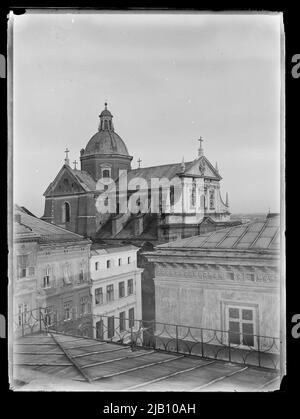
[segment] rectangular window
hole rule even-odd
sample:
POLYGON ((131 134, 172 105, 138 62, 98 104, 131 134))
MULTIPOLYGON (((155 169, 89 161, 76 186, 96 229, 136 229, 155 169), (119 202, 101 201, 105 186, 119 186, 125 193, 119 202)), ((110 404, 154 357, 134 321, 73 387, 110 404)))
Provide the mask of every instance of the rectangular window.
POLYGON ((111 268, 111 260, 107 260, 106 265, 107 263, 107 268, 111 268))
POLYGON ((129 279, 127 282, 127 286, 128 294, 129 295, 133 294, 133 279, 129 279))
POLYGON ((109 339, 113 338, 114 334, 114 316, 110 316, 109 318, 108 316, 108 339, 109 339))
POLYGON ((255 278, 254 273, 246 273, 245 275, 245 279, 249 281, 254 281, 255 278))
POLYGON ((107 302, 110 302, 114 300, 114 286, 112 285, 108 285, 106 288, 107 298, 107 302))
POLYGON ((120 267, 122 263, 122 259, 120 257, 118 260, 118 264, 120 267))
POLYGON ((230 344, 246 346, 250 347, 254 347, 254 309, 246 307, 228 307, 228 318, 229 340, 230 344))
POLYGON ((64 320, 70 320, 71 318, 71 302, 65 302, 63 306, 64 310, 64 320))
POLYGON ((103 304, 103 293, 102 288, 99 288, 95 289, 95 303, 96 305, 101 304, 103 304))
POLYGON ((129 258, 126 260, 128 260, 128 264, 132 263, 131 262, 131 257, 127 257, 129 258))
POLYGON ((43 287, 46 288, 50 287, 50 275, 51 271, 50 267, 46 267, 45 270, 43 280, 43 287))
POLYGON ((228 272, 227 275, 228 279, 230 280, 234 280, 234 272, 228 272))
POLYGON ((96 339, 103 340, 104 338, 104 331, 103 320, 101 320, 96 323, 96 339))
POLYGON ((99 266, 99 262, 95 262, 95 270, 97 271, 99 266))
POLYGON ((27 323, 29 314, 29 309, 28 304, 19 304, 18 307, 18 322, 20 326, 23 324, 27 323))
POLYGON ((119 322, 120 332, 121 332, 125 331, 126 327, 125 311, 124 313, 124 311, 119 313, 119 322))
POLYGON ((87 314, 88 310, 88 297, 86 296, 80 298, 80 314, 83 315, 87 314))
POLYGON ((79 283, 83 283, 84 281, 84 271, 81 267, 79 274, 79 283))
POLYGON ((30 276, 34 276, 35 272, 35 268, 33 267, 29 267, 28 270, 28 275, 30 276))
POLYGON ((124 281, 120 282, 119 283, 119 298, 121 298, 125 296, 125 285, 124 281))
POLYGON ((128 313, 129 317, 129 325, 130 329, 132 327, 134 327, 134 308, 130 308, 132 309, 129 309, 128 313))

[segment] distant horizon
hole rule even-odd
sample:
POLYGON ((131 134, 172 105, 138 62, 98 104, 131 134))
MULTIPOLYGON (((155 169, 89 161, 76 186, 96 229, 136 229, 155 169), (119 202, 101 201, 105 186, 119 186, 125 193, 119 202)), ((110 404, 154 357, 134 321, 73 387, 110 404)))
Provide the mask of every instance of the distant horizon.
POLYGON ((99 116, 106 102, 114 117, 115 130, 124 141, 133 159, 132 168, 137 168, 137 158, 142 160, 142 167, 156 166, 197 159, 198 140, 201 135, 204 139, 204 154, 214 166, 217 161, 221 177, 221 194, 223 199, 228 191, 230 211, 235 214, 279 212, 280 204, 280 41, 282 17, 280 13, 262 14, 142 14, 29 13, 14 17, 14 88, 13 105, 14 143, 14 201, 41 218, 44 211, 44 192, 63 166, 65 147, 70 149, 70 161, 79 160, 81 151, 98 128, 99 116))

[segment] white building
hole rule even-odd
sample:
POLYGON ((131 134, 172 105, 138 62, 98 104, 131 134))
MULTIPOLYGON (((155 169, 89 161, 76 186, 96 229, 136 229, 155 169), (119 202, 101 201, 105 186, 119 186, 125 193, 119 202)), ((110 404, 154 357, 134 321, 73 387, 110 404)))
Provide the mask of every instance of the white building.
POLYGON ((94 243, 91 248, 90 267, 93 302, 92 306, 94 334, 96 338, 129 341, 131 332, 136 332, 139 328, 142 317, 141 296, 141 274, 143 270, 137 267, 137 254, 138 248, 132 245, 116 246, 94 243))

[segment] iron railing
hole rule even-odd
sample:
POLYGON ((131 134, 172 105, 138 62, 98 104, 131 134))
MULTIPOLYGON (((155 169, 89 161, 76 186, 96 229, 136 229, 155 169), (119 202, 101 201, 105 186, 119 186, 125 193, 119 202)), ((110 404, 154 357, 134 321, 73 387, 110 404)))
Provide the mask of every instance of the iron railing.
POLYGON ((239 333, 230 331, 164 323, 153 321, 148 321, 102 315, 80 314, 74 311, 68 313, 55 311, 49 312, 44 307, 17 314, 14 319, 14 335, 18 337, 43 331, 61 333, 78 337, 93 338, 97 340, 129 345, 134 349, 143 348, 150 348, 154 350, 220 360, 235 363, 279 370, 280 356, 280 339, 276 337, 239 333))

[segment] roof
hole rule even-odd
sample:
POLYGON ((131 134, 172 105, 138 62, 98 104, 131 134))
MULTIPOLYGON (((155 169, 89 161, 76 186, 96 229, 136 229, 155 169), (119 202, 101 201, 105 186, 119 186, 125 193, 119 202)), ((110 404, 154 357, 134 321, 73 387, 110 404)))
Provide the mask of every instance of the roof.
POLYGON ((91 247, 91 254, 94 255, 99 255, 116 253, 129 251, 133 251, 133 250, 137 251, 138 249, 136 246, 132 245, 119 245, 107 243, 93 243, 91 247))
MULTIPOLYGON (((140 177, 145 179, 156 178, 166 178, 170 180, 179 174, 183 173, 182 167, 183 163, 177 163, 155 166, 148 167, 144 167, 132 170, 128 174, 128 181, 135 177, 140 177)), ((214 179, 221 180, 221 176, 219 174, 206 157, 204 156, 189 162, 184 162, 184 170, 185 175, 199 175, 199 168, 194 174, 191 170, 196 164, 203 165, 203 172, 202 174, 204 178, 210 178, 214 179)))
POLYGON ((92 191, 96 189, 96 182, 88 172, 70 168, 72 167, 69 167, 72 172, 77 179, 78 179, 80 183, 85 185, 85 187, 92 191))
POLYGON ((94 134, 89 141, 85 149, 84 155, 101 154, 118 154, 122 155, 129 156, 129 154, 126 145, 118 134, 111 130, 106 129, 98 131, 95 135, 94 134))
POLYGON ((280 379, 278 371, 269 369, 235 364, 213 359, 207 359, 197 356, 193 357, 179 354, 142 348, 131 349, 130 345, 124 345, 87 338, 81 338, 52 332, 27 335, 14 342, 14 379, 23 382, 24 386, 15 389, 21 391, 38 390, 59 391, 63 390, 92 391, 244 391, 273 390, 279 388, 280 379))
POLYGON ((199 249, 232 249, 255 250, 267 249, 274 250, 279 249, 280 241, 280 217, 276 216, 262 221, 256 221, 228 228, 221 229, 206 234, 195 236, 180 240, 175 241, 157 246, 157 249, 172 248, 179 248, 184 249, 188 248, 199 249))
MULTIPOLYGON (((14 212, 21 215, 20 223, 15 223, 16 227, 15 232, 17 235, 21 228, 17 225, 25 226, 28 230, 28 227, 34 234, 39 236, 39 242, 43 243, 62 242, 79 242, 86 241, 87 244, 91 242, 82 236, 55 225, 42 220, 36 217, 32 216, 16 207, 14 212)), ((23 231, 25 231, 23 227, 23 231)))

